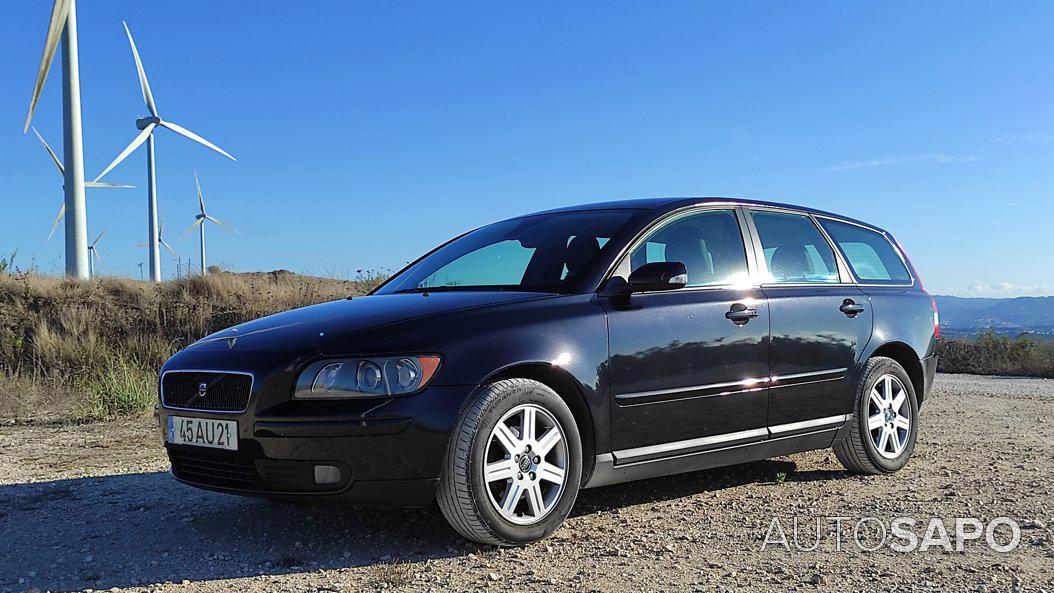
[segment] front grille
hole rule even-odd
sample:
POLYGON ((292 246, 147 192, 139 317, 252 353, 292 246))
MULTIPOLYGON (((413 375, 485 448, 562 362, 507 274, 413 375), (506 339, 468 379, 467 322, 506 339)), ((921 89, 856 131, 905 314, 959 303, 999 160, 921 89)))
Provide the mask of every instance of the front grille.
POLYGON ((252 388, 252 376, 247 374, 216 372, 195 372, 172 371, 164 374, 162 381, 162 401, 166 407, 219 411, 239 412, 246 409, 252 388), (206 387, 203 394, 201 386, 206 387))
POLYGON ((252 490, 259 489, 259 479, 253 463, 240 460, 237 454, 223 451, 193 450, 169 448, 169 457, 176 477, 195 483, 219 487, 252 490))

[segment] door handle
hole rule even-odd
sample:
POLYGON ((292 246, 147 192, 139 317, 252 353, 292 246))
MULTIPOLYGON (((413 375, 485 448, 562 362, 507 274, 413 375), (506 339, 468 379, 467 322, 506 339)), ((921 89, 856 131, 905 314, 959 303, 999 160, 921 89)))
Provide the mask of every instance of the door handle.
POLYGON ((737 325, 743 325, 749 322, 753 318, 757 317, 758 313, 756 309, 750 308, 746 305, 742 303, 737 303, 732 305, 729 311, 725 313, 725 317, 737 325))
POLYGON ((866 309, 863 305, 855 303, 852 299, 845 299, 839 309, 842 312, 848 317, 853 318, 864 311, 866 309))

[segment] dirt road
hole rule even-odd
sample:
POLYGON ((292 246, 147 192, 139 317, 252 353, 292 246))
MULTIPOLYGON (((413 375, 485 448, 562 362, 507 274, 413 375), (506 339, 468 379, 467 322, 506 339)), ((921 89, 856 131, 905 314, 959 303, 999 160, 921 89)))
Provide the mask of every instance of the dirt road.
MULTIPOLYGON (((845 474, 830 452, 820 452, 583 492, 567 524, 548 540, 521 549, 497 549, 465 544, 434 510, 394 511, 291 506, 198 491, 172 481, 157 437, 148 418, 75 427, 0 426, 0 591, 134 590, 139 591, 257 591, 300 592, 378 590, 712 591, 817 590, 862 591, 1054 591, 1054 380, 939 376, 938 396, 926 410, 915 458, 895 476, 861 478, 845 474), (916 519, 910 530, 922 541, 933 517, 952 532, 956 517, 975 517, 985 524, 1002 515, 1020 524, 1021 543, 1009 553, 993 552, 982 539, 965 542, 962 553, 933 546, 925 551, 897 552, 887 543, 872 553, 859 549, 857 541, 872 548, 895 517, 916 519), (791 537, 795 518, 800 526, 799 545, 811 547, 819 520, 822 535, 817 551, 798 550, 791 537), (774 518, 785 531, 786 547, 772 530, 774 518), (838 545, 835 517, 843 517, 838 545), (868 516, 861 529, 853 536, 854 525, 868 516)), ((1009 529, 995 531, 1000 544, 1008 542, 1009 529)))

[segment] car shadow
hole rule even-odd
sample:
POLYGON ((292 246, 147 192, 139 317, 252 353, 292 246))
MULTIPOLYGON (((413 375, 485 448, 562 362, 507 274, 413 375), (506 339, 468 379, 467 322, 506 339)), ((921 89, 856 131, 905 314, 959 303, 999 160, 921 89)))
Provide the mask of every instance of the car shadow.
MULTIPOLYGON (((437 509, 379 509, 294 505, 206 492, 177 483, 164 471, 0 486, 0 590, 30 590, 70 591, 151 585, 155 583, 223 579, 304 572, 451 557, 480 551, 481 546, 464 541, 447 525, 437 509)), ((831 479, 842 472, 810 472, 808 476, 794 473, 794 462, 765 461, 582 491, 572 516, 672 499, 754 483, 775 481, 779 473, 787 473, 789 479, 831 479)))
POLYGON ((824 481, 843 478, 848 475, 846 471, 822 470, 798 472, 795 461, 775 459, 759 461, 637 481, 581 491, 575 507, 572 511, 571 517, 628 506, 673 500, 708 492, 713 492, 750 484, 765 483, 775 483, 781 479, 790 482, 824 481))

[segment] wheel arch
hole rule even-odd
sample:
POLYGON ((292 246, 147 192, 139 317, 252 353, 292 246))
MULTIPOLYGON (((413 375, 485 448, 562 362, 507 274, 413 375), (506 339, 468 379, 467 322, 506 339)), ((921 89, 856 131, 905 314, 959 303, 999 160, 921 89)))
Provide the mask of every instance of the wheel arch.
POLYGON ((913 348, 904 342, 893 341, 882 344, 869 355, 868 359, 876 357, 886 357, 894 360, 904 368, 911 380, 919 405, 921 405, 924 394, 924 371, 919 356, 913 348))
POLYGON ((583 466, 582 471, 582 484, 586 484, 591 476, 595 465, 596 442, 594 421, 585 396, 576 379, 566 370, 547 362, 526 362, 512 365, 499 370, 487 377, 483 384, 503 379, 518 378, 535 380, 549 387, 568 405, 576 422, 582 443, 583 466))

